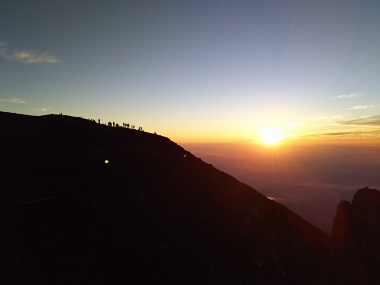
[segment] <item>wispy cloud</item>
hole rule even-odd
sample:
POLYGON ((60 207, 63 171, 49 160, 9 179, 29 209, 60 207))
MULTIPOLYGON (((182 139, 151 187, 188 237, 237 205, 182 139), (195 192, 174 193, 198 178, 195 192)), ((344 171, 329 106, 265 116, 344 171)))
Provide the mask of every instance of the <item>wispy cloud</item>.
POLYGON ((341 95, 331 98, 334 99, 349 99, 357 97, 361 97, 365 95, 362 94, 360 93, 354 93, 350 94, 341 95))
POLYGON ((0 43, 0 57, 8 60, 15 61, 19 61, 30 64, 37 63, 56 64, 61 62, 57 57, 47 52, 43 53, 38 52, 33 50, 28 51, 24 51, 10 50, 8 49, 6 44, 1 42, 0 43))
POLYGON ((347 109, 353 110, 351 109, 367 109, 376 107, 376 105, 359 105, 355 106, 347 109))
POLYGON ((12 103, 22 104, 27 103, 27 101, 16 98, 12 98, 14 99, 0 99, 1 102, 5 102, 12 103))
POLYGON ((23 52, 19 52, 12 54, 11 58, 9 59, 21 61, 28 63, 42 63, 55 64, 60 62, 57 57, 54 56, 47 53, 38 54, 37 52, 33 51, 21 51, 23 52))
POLYGON ((350 120, 337 121, 337 123, 343 125, 362 126, 380 126, 380 115, 377 115, 373 116, 367 116, 362 118, 350 120))
POLYGON ((346 130, 338 131, 325 132, 317 133, 303 136, 301 137, 308 138, 324 139, 335 138, 340 138, 344 139, 348 138, 355 139, 361 139, 365 138, 368 139, 375 138, 379 139, 380 137, 380 129, 376 128, 377 129, 365 130, 349 130, 351 131, 346 130))
POLYGON ((374 138, 379 139, 380 137, 380 115, 376 115, 374 116, 367 116, 355 119, 348 119, 344 120, 342 119, 334 121, 335 125, 347 126, 343 129, 337 130, 329 130, 306 134, 299 137, 310 138, 322 139, 335 138, 347 138, 364 139, 362 138, 370 139, 374 138))
POLYGON ((46 112, 50 110, 52 108, 50 107, 45 107, 47 108, 43 108, 42 107, 41 112, 46 112))
POLYGON ((329 121, 333 120, 342 119, 342 116, 340 115, 330 115, 322 113, 318 113, 320 114, 316 115, 302 116, 302 119, 308 121, 318 121, 322 120, 329 121))

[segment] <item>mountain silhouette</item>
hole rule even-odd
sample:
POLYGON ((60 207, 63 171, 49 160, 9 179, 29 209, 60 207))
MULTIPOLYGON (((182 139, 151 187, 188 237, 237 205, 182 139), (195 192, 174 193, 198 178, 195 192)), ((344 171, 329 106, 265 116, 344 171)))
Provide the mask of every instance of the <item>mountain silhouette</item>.
POLYGON ((5 284, 37 283, 56 284, 370 284, 378 281, 375 268, 379 266, 379 246, 378 205, 368 192, 378 190, 360 189, 351 206, 346 201, 339 205, 332 238, 321 231, 284 206, 267 198, 244 183, 204 162, 165 137, 128 128, 107 126, 85 119, 61 115, 31 116, 0 112, 0 151, 1 155, 0 174, 0 227, 0 283, 5 284), (353 248, 352 243, 363 242, 353 248))

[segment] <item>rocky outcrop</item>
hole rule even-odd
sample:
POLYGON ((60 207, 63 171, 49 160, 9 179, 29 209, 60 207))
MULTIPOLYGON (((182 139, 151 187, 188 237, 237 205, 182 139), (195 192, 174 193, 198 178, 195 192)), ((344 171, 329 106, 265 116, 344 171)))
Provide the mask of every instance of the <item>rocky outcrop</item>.
POLYGON ((341 261, 359 269, 359 273, 361 277, 367 279, 372 284, 380 284, 380 274, 378 269, 380 264, 380 191, 366 187, 357 191, 351 203, 344 201, 339 204, 337 210, 337 214, 335 218, 332 232, 332 236, 337 246, 337 253, 341 261))

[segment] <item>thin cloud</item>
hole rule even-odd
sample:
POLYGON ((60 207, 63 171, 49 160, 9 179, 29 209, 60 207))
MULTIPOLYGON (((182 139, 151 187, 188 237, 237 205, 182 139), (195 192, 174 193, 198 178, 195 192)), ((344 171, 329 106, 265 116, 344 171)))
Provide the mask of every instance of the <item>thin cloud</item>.
POLYGON ((330 115, 322 113, 318 113, 320 114, 316 115, 302 116, 302 119, 308 121, 318 121, 322 120, 329 121, 338 119, 342 119, 342 116, 340 115, 330 115))
POLYGON ((377 107, 374 105, 359 105, 355 106, 347 109, 353 110, 351 109, 367 109, 377 107))
POLYGON ((47 53, 38 54, 37 52, 33 51, 21 51, 23 52, 13 53, 10 59, 14 60, 21 61, 28 63, 44 63, 53 64, 60 63, 60 60, 56 57, 47 53))
POLYGON ((331 98, 334 99, 349 99, 357 97, 361 97, 365 95, 362 94, 360 93, 354 93, 350 94, 341 95, 331 98))
POLYGON ((43 108, 42 107, 41 112, 46 112, 50 110, 52 108, 50 107, 45 107, 47 108, 43 108))
POLYGON ((0 99, 1 102, 6 102, 10 103, 23 104, 27 103, 27 101, 16 98, 12 98, 14 99, 0 99))
POLYGON ((0 57, 1 57, 8 60, 14 61, 18 61, 31 64, 36 63, 56 64, 61 62, 57 57, 47 52, 43 53, 40 53, 36 51, 30 50, 32 51, 18 51, 14 50, 10 51, 7 49, 7 45, 1 42, 0 43, 0 57))
POLYGON ((380 126, 380 115, 377 115, 373 116, 369 116, 357 119, 349 120, 337 121, 337 123, 343 125, 362 126, 380 126))
POLYGON ((379 138, 380 133, 380 129, 374 129, 376 130, 371 129, 373 130, 361 130, 345 131, 329 132, 313 134, 302 136, 300 137, 309 138, 325 139, 334 137, 335 138, 379 138))

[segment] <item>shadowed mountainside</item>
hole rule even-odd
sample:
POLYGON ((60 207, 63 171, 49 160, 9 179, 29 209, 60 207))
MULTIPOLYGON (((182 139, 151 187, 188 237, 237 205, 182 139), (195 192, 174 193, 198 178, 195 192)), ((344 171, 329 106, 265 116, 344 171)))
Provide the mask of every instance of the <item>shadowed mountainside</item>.
POLYGON ((0 238, 0 280, 2 284, 41 282, 60 284, 81 284, 85 283, 108 284, 155 284, 159 283, 192 284, 349 284, 368 283, 372 278, 360 270, 354 262, 345 263, 340 248, 333 239, 282 205, 270 200, 245 184, 205 163, 165 137, 131 129, 108 127, 85 119, 56 115, 36 117, 0 112, 0 152, 2 160, 0 171, 0 224, 2 231, 0 238))

